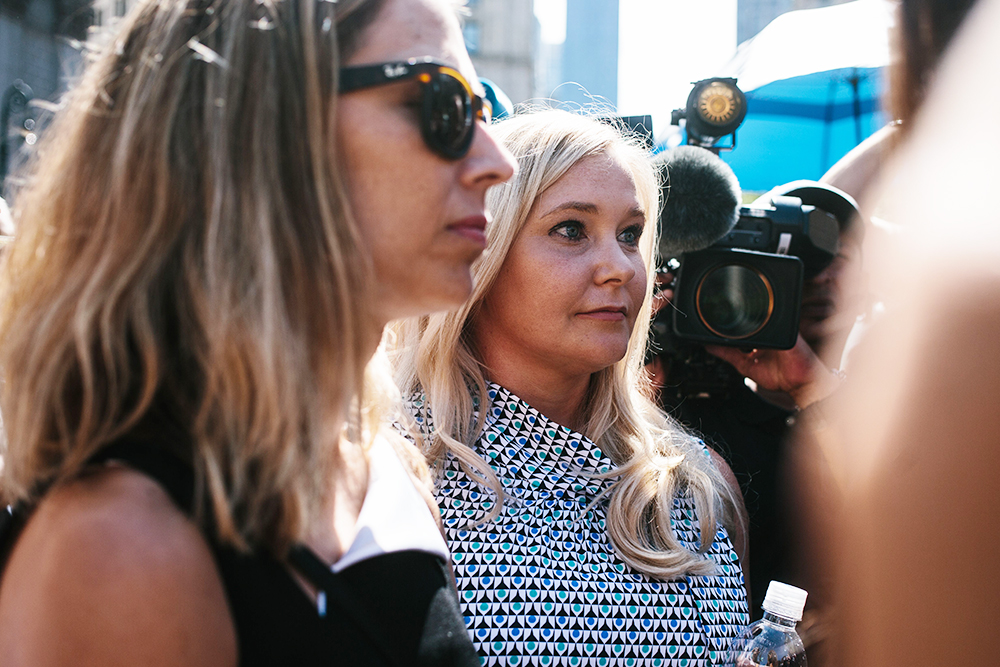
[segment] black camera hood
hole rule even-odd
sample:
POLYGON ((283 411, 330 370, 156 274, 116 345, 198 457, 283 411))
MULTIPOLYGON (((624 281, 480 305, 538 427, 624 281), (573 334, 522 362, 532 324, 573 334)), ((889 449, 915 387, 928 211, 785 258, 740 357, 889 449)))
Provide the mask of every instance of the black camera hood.
POLYGON ((859 241, 864 237, 864 226, 858 204, 849 194, 837 188, 820 182, 802 179, 777 186, 754 201, 751 207, 758 207, 771 203, 776 196, 787 196, 799 198, 803 204, 814 206, 833 215, 839 223, 841 234, 849 230, 859 241))

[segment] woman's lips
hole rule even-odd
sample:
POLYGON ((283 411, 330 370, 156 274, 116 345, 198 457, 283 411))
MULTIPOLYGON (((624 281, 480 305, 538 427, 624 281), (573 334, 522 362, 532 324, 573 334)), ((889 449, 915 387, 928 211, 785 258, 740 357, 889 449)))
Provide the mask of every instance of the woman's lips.
POLYGON ((485 248, 487 243, 486 238, 487 217, 483 215, 476 215, 464 218, 447 226, 448 230, 485 248))
POLYGON ((625 313, 619 309, 600 309, 581 313, 580 316, 601 321, 614 321, 612 322, 623 321, 626 319, 625 313))

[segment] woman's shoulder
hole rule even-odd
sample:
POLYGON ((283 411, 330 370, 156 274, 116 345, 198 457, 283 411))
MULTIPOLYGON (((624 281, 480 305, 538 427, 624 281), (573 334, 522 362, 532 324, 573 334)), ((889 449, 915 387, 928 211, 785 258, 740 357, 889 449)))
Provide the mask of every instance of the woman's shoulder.
POLYGON ((175 506, 167 492, 153 479, 123 466, 106 466, 50 491, 33 512, 11 553, 0 587, 0 664, 147 664, 236 664, 236 638, 224 591, 208 544, 195 524, 175 506))

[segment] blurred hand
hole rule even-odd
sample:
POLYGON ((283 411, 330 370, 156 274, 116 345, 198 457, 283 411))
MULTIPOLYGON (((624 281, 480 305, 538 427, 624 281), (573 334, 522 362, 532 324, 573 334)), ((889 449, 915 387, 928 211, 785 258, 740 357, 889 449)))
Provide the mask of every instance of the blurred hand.
POLYGON ((664 306, 670 303, 674 295, 674 291, 671 287, 675 276, 670 272, 666 271, 658 271, 656 277, 656 285, 652 302, 652 313, 654 317, 664 306))
POLYGON ((707 345, 706 350, 715 356, 728 362, 739 372, 763 389, 787 393, 801 409, 832 394, 843 381, 839 375, 827 368, 800 334, 793 349, 785 350, 755 349, 748 351, 732 347, 707 345))
POLYGON ((664 364, 661 356, 657 353, 645 367, 651 381, 654 390, 659 391, 666 385, 667 377, 667 369, 664 364))

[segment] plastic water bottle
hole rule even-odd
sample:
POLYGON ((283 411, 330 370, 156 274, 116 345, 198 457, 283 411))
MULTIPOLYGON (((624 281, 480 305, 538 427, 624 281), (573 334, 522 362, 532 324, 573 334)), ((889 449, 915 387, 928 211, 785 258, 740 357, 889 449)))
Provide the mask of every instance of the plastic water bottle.
POLYGON ((747 626, 733 642, 730 663, 736 667, 807 667, 806 653, 802 642, 795 629, 796 624, 801 618, 807 596, 807 591, 779 582, 771 581, 762 606, 765 613, 763 618, 747 626))

